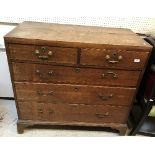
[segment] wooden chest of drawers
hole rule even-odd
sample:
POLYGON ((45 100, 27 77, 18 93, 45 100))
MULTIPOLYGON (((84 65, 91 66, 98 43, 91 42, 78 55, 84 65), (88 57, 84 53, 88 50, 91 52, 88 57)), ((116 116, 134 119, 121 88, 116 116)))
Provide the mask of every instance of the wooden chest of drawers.
POLYGON ((127 29, 104 28, 98 27, 79 26, 71 25, 51 24, 28 22, 23 22, 4 37, 7 53, 9 65, 19 119, 17 125, 18 132, 23 133, 25 127, 31 125, 65 125, 88 126, 93 126, 110 127, 119 130, 121 134, 125 134, 127 127, 127 119, 138 87, 151 51, 151 46, 131 31, 127 29))

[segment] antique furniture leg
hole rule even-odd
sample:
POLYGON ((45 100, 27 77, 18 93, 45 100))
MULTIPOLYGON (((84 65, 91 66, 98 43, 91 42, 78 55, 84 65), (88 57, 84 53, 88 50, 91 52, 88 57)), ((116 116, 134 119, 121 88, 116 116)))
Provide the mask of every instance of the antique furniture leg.
POLYGON ((17 132, 20 134, 24 133, 25 124, 23 124, 19 122, 17 122, 17 132))
POLYGON ((119 132, 120 137, 121 136, 125 136, 127 131, 127 127, 118 127, 116 128, 119 132))
POLYGON ((24 133, 24 129, 29 126, 33 126, 33 124, 31 123, 26 123, 28 122, 18 120, 17 125, 17 132, 20 134, 24 133))

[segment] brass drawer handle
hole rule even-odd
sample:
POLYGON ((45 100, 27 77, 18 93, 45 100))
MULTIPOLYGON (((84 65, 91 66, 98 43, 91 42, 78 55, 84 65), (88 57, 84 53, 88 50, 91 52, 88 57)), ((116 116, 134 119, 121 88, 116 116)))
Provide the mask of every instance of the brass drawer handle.
POLYGON ((118 63, 120 61, 116 60, 109 60, 108 62, 112 64, 118 63))
POLYGON ((118 57, 117 54, 114 53, 112 56, 108 55, 105 56, 105 58, 108 62, 109 63, 114 64, 120 62, 123 58, 123 56, 119 55, 118 57))
POLYGON ((107 71, 109 72, 104 73, 100 76, 102 76, 102 78, 106 78, 106 76, 107 76, 109 75, 107 74, 112 75, 113 78, 118 78, 118 75, 115 73, 111 71, 107 71))
POLYGON ((108 116, 109 116, 109 112, 104 113, 106 114, 97 113, 94 115, 98 118, 104 118, 108 116))
POLYGON ((50 109, 49 110, 49 114, 53 114, 54 112, 54 110, 50 109))
POLYGON ((75 72, 79 73, 81 71, 80 68, 75 68, 75 72))
POLYGON ((74 108, 77 108, 78 106, 78 104, 72 104, 70 105, 74 108))
POLYGON ((101 94, 98 95, 101 100, 106 101, 109 99, 111 99, 113 96, 113 94, 107 95, 109 96, 105 96, 101 94))
POLYGON ((39 90, 37 92, 38 95, 43 96, 49 96, 53 95, 53 91, 50 91, 46 93, 39 90))
POLYGON ((47 75, 42 73, 40 73, 42 72, 38 69, 37 68, 35 72, 37 76, 38 74, 40 78, 45 79, 49 77, 50 76, 51 78, 54 74, 54 72, 52 70, 47 73, 47 75))
POLYGON ((43 114, 43 109, 38 109, 38 113, 43 114))
POLYGON ((75 87, 74 90, 76 92, 80 91, 79 90, 79 87, 75 87))
POLYGON ((48 51, 48 55, 49 57, 53 55, 53 52, 52 51, 48 51))
POLYGON ((38 75, 40 78, 45 79, 46 77, 43 73, 42 74, 38 68, 35 72, 37 76, 38 75))
POLYGON ((38 58, 41 59, 45 60, 48 59, 48 56, 43 55, 39 55, 38 58))
POLYGON ((36 57, 43 60, 46 60, 49 59, 49 57, 53 56, 53 51, 47 51, 47 49, 44 47, 41 48, 41 50, 36 49, 36 50, 34 51, 34 53, 36 55, 36 57), (46 51, 47 51, 47 52, 46 51), (46 54, 46 55, 45 55, 46 54))

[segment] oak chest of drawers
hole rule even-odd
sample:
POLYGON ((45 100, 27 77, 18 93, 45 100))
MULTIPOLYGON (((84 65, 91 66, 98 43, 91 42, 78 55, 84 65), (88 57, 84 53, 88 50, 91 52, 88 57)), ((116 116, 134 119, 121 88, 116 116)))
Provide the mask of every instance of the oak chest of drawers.
POLYGON ((98 27, 82 26, 40 23, 30 22, 23 22, 4 37, 13 87, 16 101, 16 105, 19 119, 17 125, 18 132, 23 134, 24 127, 34 125, 66 125, 110 127, 119 130, 121 134, 125 134, 127 127, 127 119, 138 87, 151 51, 151 46, 131 31, 127 29, 104 28, 98 27))

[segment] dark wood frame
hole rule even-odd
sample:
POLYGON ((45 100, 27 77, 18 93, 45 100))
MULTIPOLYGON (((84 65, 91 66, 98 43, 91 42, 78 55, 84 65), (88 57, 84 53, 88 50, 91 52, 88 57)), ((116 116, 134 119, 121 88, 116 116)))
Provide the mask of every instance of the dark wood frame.
MULTIPOLYGON (((146 85, 147 75, 150 74, 149 71, 151 67, 152 64, 154 63, 155 59, 154 60, 155 54, 155 40, 150 36, 145 36, 144 40, 153 45, 153 51, 151 55, 142 80, 140 86, 139 90, 137 94, 137 100, 138 104, 142 110, 141 116, 139 118, 138 122, 134 122, 132 119, 134 125, 133 126, 132 130, 129 133, 130 137, 131 136, 138 134, 141 134, 147 136, 151 136, 155 137, 155 133, 150 132, 142 130, 141 129, 142 125, 144 124, 146 120, 150 118, 150 116, 148 116, 152 108, 155 103, 154 104, 155 92, 155 84, 153 85, 150 96, 148 98, 146 102, 144 99, 144 94, 146 85)), ((132 110, 129 118, 134 119, 134 117, 137 117, 133 115, 132 114, 132 110)), ((154 123, 155 123, 155 121, 151 122, 154 123)))

